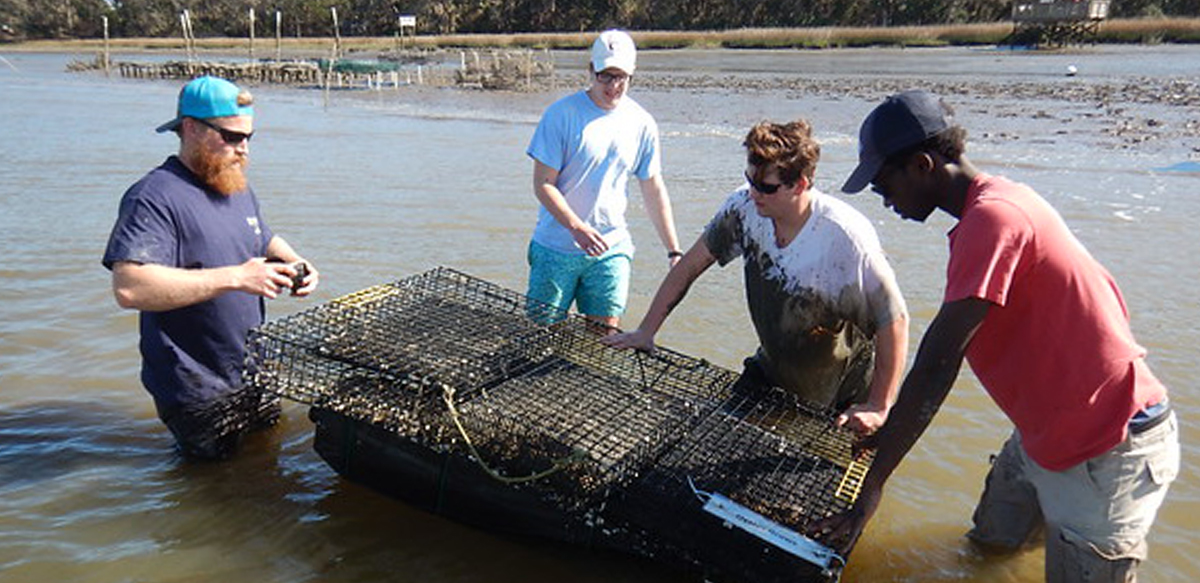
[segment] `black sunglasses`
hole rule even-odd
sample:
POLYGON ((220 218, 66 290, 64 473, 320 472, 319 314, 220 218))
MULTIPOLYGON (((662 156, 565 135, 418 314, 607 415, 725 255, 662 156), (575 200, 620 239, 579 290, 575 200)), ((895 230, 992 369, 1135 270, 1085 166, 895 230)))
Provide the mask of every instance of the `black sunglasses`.
POLYGON ((245 133, 227 129, 216 125, 204 119, 198 118, 191 118, 203 125, 219 133, 223 141, 227 144, 233 146, 240 144, 244 141, 249 141, 255 132, 245 133))
POLYGON ((595 73, 596 80, 603 84, 608 85, 616 83, 627 82, 631 79, 631 75, 609 73, 609 72, 602 71, 595 73))
POLYGON ((772 184, 767 184, 756 182, 747 171, 744 175, 747 181, 753 189, 764 195, 771 195, 777 192, 783 185, 782 183, 772 184))

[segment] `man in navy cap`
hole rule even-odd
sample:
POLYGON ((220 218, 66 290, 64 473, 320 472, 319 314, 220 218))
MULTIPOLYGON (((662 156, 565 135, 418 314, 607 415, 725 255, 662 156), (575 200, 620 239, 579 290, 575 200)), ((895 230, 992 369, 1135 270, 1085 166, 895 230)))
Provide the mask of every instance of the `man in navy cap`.
POLYGON ((869 185, 900 217, 922 222, 938 208, 959 220, 949 234, 950 255, 943 303, 926 332, 897 402, 884 426, 863 445, 879 448, 856 503, 848 513, 817 524, 812 533, 844 548, 852 545, 879 504, 884 483, 929 424, 951 388, 965 357, 982 385, 1015 427, 991 468, 968 537, 985 550, 1017 551, 1038 532, 1045 529, 1045 579, 1050 582, 1135 581, 1137 566, 1147 556, 1146 537, 1180 464, 1177 425, 1164 388, 1145 362, 1146 350, 1134 340, 1125 303, 1113 278, 1076 239, 1057 212, 1028 186, 979 171, 964 155, 966 134, 940 99, 924 91, 908 91, 890 97, 867 116, 860 130, 860 162, 842 189, 852 194, 869 185))
POLYGON ((247 392, 241 378, 247 332, 264 321, 265 298, 274 298, 286 288, 299 297, 309 295, 318 284, 318 272, 283 239, 273 234, 263 219, 258 201, 245 176, 253 127, 252 95, 226 80, 204 76, 185 84, 178 97, 177 116, 156 130, 176 132, 181 142, 177 153, 125 191, 102 263, 112 271, 113 292, 120 307, 140 310, 142 382, 153 397, 160 417, 173 434, 182 453, 189 458, 220 459, 233 454, 246 431, 274 424, 279 414, 278 399, 247 392))

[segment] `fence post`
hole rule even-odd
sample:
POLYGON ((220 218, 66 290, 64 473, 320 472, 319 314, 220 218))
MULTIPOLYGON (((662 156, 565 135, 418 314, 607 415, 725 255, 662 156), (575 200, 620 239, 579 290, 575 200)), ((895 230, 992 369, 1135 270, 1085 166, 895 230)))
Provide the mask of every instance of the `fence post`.
POLYGON ((340 33, 337 12, 336 7, 332 6, 330 8, 333 22, 334 44, 334 60, 340 56, 340 33))
POLYGON ((281 60, 281 12, 277 9, 275 12, 275 25, 276 47, 276 59, 277 61, 281 60))
POLYGON ((255 25, 256 20, 255 15, 255 9, 250 6, 248 15, 249 27, 249 57, 250 61, 254 61, 255 25))
POLYGON ((110 73, 111 62, 110 58, 109 35, 109 21, 107 16, 103 16, 103 31, 104 37, 103 66, 107 77, 110 73))

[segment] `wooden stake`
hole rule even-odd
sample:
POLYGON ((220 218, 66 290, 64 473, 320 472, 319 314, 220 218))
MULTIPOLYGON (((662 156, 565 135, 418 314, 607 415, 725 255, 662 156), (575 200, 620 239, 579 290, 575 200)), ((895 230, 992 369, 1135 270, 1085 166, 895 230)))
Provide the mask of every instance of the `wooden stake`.
POLYGON ((275 25, 276 47, 276 60, 278 61, 282 60, 281 57, 281 12, 276 9, 275 16, 275 25))
POLYGON ((331 6, 330 8, 333 22, 334 42, 334 55, 336 59, 340 55, 340 33, 337 12, 336 7, 331 6))
POLYGON ((249 58, 252 62, 254 59, 255 26, 256 17, 255 19, 255 9, 250 6, 248 15, 249 25, 249 58))
POLYGON ((110 57, 109 34, 109 21, 107 16, 103 16, 104 49, 103 54, 103 65, 106 76, 110 74, 110 70, 111 62, 110 57))
POLYGON ((324 106, 328 108, 330 86, 332 81, 334 64, 338 57, 340 46, 340 36, 338 28, 338 21, 336 7, 330 7, 333 22, 334 38, 334 42, 326 74, 326 82, 324 94, 324 106))
POLYGON ((191 22, 189 10, 184 9, 181 15, 181 20, 185 44, 185 51, 188 56, 189 66, 192 65, 196 57, 195 52, 194 33, 191 22))

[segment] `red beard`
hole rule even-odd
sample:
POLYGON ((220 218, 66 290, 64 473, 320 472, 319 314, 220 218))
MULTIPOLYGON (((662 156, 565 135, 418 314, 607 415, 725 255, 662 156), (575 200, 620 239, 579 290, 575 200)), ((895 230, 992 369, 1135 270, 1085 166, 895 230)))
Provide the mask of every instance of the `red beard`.
POLYGON ((191 165, 193 170, 203 183, 219 193, 228 196, 246 190, 247 182, 244 170, 249 164, 248 158, 237 153, 231 159, 203 148, 199 148, 191 165))

